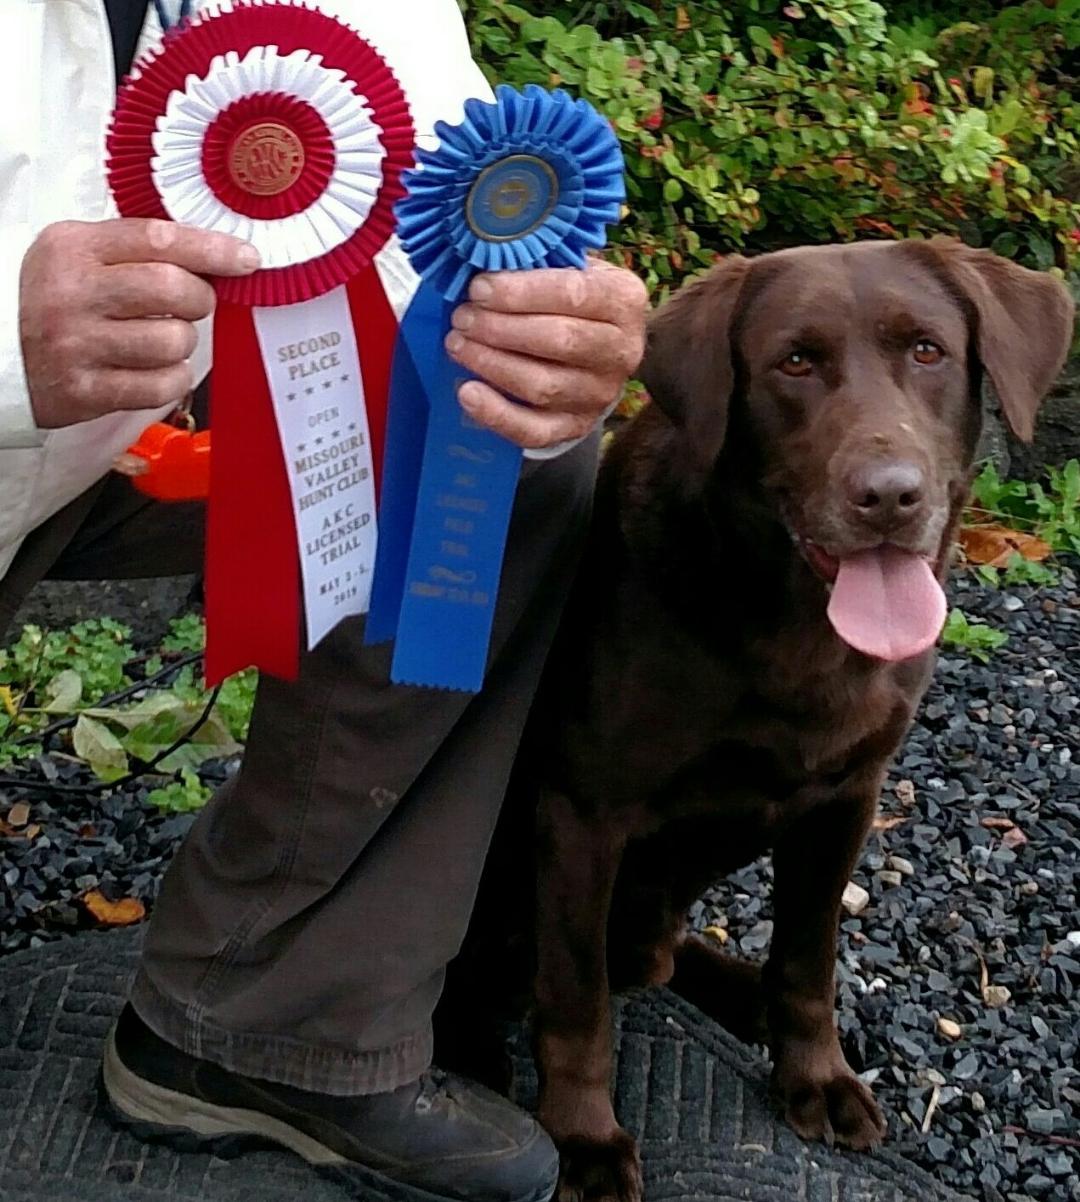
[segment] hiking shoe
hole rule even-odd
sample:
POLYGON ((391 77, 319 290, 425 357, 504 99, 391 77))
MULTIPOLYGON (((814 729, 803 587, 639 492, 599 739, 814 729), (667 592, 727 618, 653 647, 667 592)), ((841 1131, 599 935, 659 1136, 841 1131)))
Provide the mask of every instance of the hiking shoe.
POLYGON ((157 1037, 128 1004, 109 1037, 103 1061, 103 1087, 117 1119, 140 1138, 163 1141, 181 1149, 235 1155, 253 1142, 275 1144, 290 1150, 338 1178, 368 1189, 381 1178, 447 1202, 546 1202, 553 1195, 558 1179, 558 1155, 548 1136, 533 1119, 504 1098, 464 1079, 432 1069, 417 1082, 383 1094, 343 1097, 319 1094, 239 1075, 185 1053, 157 1037))

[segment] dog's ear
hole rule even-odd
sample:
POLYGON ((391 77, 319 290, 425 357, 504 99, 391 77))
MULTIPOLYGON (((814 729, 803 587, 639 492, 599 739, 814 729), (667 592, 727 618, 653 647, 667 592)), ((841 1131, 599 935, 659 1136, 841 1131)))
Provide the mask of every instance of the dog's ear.
POLYGON ((923 244, 945 269, 949 279, 974 308, 978 324, 975 332, 977 353, 992 382, 1009 425, 1016 436, 1026 442, 1032 441, 1039 404, 1059 375, 1070 349, 1075 305, 1064 285, 1051 275, 1022 267, 987 250, 970 248, 956 239, 937 237, 923 244))
POLYGON ((644 360, 639 374, 654 403, 685 433, 691 455, 704 467, 711 467, 723 443, 735 373, 731 341, 731 327, 751 260, 731 255, 711 270, 708 274, 684 286, 654 314, 650 322, 644 360))

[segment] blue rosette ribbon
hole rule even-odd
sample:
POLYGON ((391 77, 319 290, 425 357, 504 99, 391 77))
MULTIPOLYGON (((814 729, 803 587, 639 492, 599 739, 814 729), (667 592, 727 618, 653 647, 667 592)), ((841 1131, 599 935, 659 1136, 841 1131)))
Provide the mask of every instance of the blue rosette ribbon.
POLYGON ((455 397, 464 374, 443 350, 452 315, 476 273, 554 267, 585 268, 587 251, 605 246, 608 226, 618 222, 625 198, 624 165, 618 142, 608 122, 587 102, 529 85, 522 93, 503 85, 492 102, 468 100, 461 125, 437 124, 438 149, 417 151, 418 167, 404 176, 407 194, 396 206, 399 238, 422 282, 400 328, 392 374, 380 514, 380 536, 365 640, 372 644, 396 638, 391 673, 393 682, 477 692, 484 679, 508 526, 521 466, 521 449, 470 421, 455 397))

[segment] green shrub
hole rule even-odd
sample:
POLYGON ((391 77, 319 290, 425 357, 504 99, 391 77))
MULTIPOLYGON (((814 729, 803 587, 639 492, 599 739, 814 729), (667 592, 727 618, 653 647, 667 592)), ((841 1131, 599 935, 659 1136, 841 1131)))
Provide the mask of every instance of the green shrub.
POLYGON ((921 16, 915 3, 897 4, 892 12, 872 0, 752 0, 748 3, 555 3, 478 0, 465 6, 477 56, 493 81, 563 86, 589 99, 609 117, 622 142, 628 165, 629 206, 614 253, 659 289, 735 249, 765 250, 799 242, 952 233, 1036 267, 1075 270, 1080 263, 1080 205, 1076 202, 1080 155, 1080 0, 1032 0, 1004 7, 985 2, 942 5, 936 16, 921 16))

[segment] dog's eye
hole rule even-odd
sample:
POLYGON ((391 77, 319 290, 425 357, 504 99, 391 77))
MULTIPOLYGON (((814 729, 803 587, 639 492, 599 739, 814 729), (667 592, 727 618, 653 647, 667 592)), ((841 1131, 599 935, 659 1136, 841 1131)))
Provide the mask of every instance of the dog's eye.
POLYGON ((944 350, 936 343, 927 339, 920 339, 915 345, 913 354, 915 361, 921 365, 934 365, 942 361, 945 356, 944 350))
POLYGON ((791 377, 803 377, 810 373, 813 365, 810 356, 801 351, 793 351, 779 364, 781 372, 791 377))

